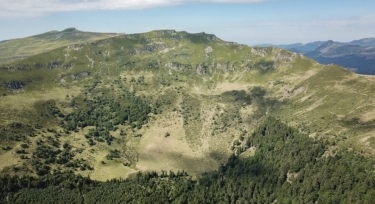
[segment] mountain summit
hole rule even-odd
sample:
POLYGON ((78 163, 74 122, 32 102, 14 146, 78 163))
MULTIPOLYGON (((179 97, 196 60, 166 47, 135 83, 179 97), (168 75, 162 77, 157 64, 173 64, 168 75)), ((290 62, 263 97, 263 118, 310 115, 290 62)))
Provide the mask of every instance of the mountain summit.
POLYGON ((86 32, 80 31, 74 28, 68 28, 61 31, 52 31, 24 38, 4 41, 0 43, 0 64, 3 63, 21 60, 30 56, 45 52, 47 52, 60 47, 65 46, 76 43, 88 42, 107 38, 119 35, 115 33, 100 33, 86 32))

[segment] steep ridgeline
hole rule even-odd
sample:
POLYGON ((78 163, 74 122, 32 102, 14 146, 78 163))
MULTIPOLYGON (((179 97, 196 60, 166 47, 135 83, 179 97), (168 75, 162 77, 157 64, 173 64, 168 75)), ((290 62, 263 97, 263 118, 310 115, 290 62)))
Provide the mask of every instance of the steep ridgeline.
MULTIPOLYGON (((287 123, 311 138, 324 141, 327 148, 323 154, 315 157, 331 157, 341 150, 360 152, 372 161, 375 145, 373 134, 375 123, 374 95, 375 81, 372 77, 359 76, 338 66, 324 66, 301 55, 277 48, 258 48, 224 41, 211 34, 201 33, 193 34, 168 30, 162 30, 139 34, 123 35, 95 41, 66 45, 45 53, 35 55, 19 61, 1 65, 0 72, 0 135, 1 139, 0 168, 3 174, 7 173, 19 175, 45 176, 62 171, 71 171, 100 181, 132 175, 140 171, 155 171, 159 173, 163 170, 183 171, 195 176, 216 170, 233 154, 242 158, 250 157, 257 153, 258 149, 248 144, 245 139, 253 132, 266 117, 271 116, 287 123)), ((299 170, 294 167, 289 172, 295 172, 299 170)))

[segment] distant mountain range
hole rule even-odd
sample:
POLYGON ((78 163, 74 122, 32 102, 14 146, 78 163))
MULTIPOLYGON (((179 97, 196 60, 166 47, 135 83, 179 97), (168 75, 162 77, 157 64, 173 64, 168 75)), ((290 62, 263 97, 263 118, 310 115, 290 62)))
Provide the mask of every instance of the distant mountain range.
POLYGON ((277 47, 289 50, 293 52, 301 53, 308 57, 313 59, 320 63, 325 64, 331 64, 331 63, 339 65, 359 74, 375 75, 375 38, 363 38, 365 39, 356 40, 349 42, 338 42, 330 40, 326 41, 317 41, 304 44, 300 43, 291 44, 287 45, 278 45, 264 44, 258 46, 264 47, 268 47, 270 46, 277 47))

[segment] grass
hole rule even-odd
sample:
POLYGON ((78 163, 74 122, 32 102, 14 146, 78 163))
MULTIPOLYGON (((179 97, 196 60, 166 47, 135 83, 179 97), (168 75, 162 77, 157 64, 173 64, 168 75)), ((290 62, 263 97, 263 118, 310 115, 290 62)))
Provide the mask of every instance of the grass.
MULTIPOLYGON (((84 136, 89 128, 61 135, 60 141, 71 143, 77 153, 77 158, 87 160, 95 169, 75 172, 100 180, 105 180, 117 177, 125 177, 138 171, 157 170, 184 170, 190 174, 195 175, 216 169, 234 150, 230 149, 245 131, 248 136, 267 115, 272 115, 314 137, 336 142, 337 148, 351 148, 373 154, 374 150, 372 138, 368 139, 369 144, 365 148, 361 139, 368 137, 372 130, 375 111, 373 104, 375 78, 356 75, 337 66, 322 66, 307 58, 278 49, 262 48, 253 48, 223 41, 219 39, 211 40, 213 35, 203 34, 192 35, 185 32, 165 32, 153 31, 140 35, 125 35, 104 39, 105 34, 96 37, 104 38, 88 43, 80 43, 69 49, 56 42, 56 49, 5 65, 0 67, 0 84, 12 81, 26 81, 26 86, 18 91, 0 87, 0 123, 4 128, 15 122, 34 126, 38 124, 44 127, 35 131, 37 136, 30 138, 30 152, 35 148, 34 144, 36 140, 54 134, 45 132, 48 127, 62 130, 58 125, 58 119, 44 115, 47 113, 43 105, 46 101, 53 100, 58 108, 65 114, 85 108, 83 100, 97 96, 109 98, 119 98, 127 91, 135 91, 136 95, 145 99, 153 109, 149 122, 140 129, 132 129, 127 126, 119 125, 119 130, 110 133, 116 138, 110 146, 103 142, 91 147, 84 136), (136 54, 135 48, 141 51, 144 47, 162 43, 167 46, 136 54), (251 90, 255 87, 261 87, 265 94, 262 100, 252 95, 251 90), (115 149, 119 150, 121 157, 110 160, 106 159, 107 154, 115 149), (170 69, 165 65, 172 62, 176 65, 184 65, 181 70, 170 69), (90 71, 90 76, 83 76, 73 79, 71 75, 77 74, 90 71), (53 69, 46 68, 52 62, 59 64, 53 69), (212 47, 212 52, 206 54, 205 50, 208 46, 212 47), (69 63, 73 66, 65 70, 64 65, 69 63), (75 99, 77 106, 68 106, 75 99), (127 136, 120 136, 120 129, 125 132, 127 136), (144 82, 137 82, 140 77, 144 77, 144 82)), ((10 158, 9 162, 1 163, 0 169, 23 162, 29 165, 28 160, 22 160, 15 156, 14 150, 4 151, 0 150, 0 161, 10 158)), ((240 157, 252 156, 256 152, 247 150, 240 157)), ((12 141, 9 145, 19 148, 22 141, 12 141)), ((46 33, 46 39, 57 33, 46 33)), ((88 39, 75 36, 79 41, 88 39)), ((9 132, 17 130, 10 128, 9 132)), ((4 49, 10 53, 14 51, 4 49)), ((64 34, 62 38, 70 35, 64 34)))
POLYGON ((11 40, 0 44, 0 64, 14 61, 23 59, 36 54, 43 53, 47 52, 60 47, 67 46, 73 44, 99 40, 109 38, 118 34, 110 33, 98 33, 84 32, 73 29, 69 30, 53 31, 42 34, 19 39, 11 40))
POLYGON ((183 126, 183 121, 177 112, 169 113, 164 116, 158 116, 156 120, 151 122, 140 141, 137 150, 140 153, 137 165, 138 170, 154 170, 158 171, 165 170, 184 170, 193 176, 204 172, 208 170, 214 170, 218 165, 216 161, 208 157, 203 154, 209 149, 193 149, 185 136, 185 132, 183 126), (165 137, 166 132, 170 132, 170 136, 165 137))

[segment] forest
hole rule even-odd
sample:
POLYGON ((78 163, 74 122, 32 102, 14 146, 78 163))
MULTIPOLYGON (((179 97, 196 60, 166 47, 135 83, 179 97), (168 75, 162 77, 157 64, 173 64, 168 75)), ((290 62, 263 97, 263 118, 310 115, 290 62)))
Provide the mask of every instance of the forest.
MULTIPOLYGON (((255 131, 244 136, 244 145, 242 152, 251 147, 256 149, 255 155, 245 158, 233 155, 216 171, 206 173, 196 178, 189 175, 182 170, 177 172, 170 171, 154 172, 139 172, 126 179, 115 179, 104 182, 95 181, 89 178, 74 174, 72 171, 58 171, 45 173, 37 177, 31 176, 16 176, 4 175, 0 177, 0 203, 7 203, 166 203, 372 203, 375 199, 375 187, 374 160, 364 156, 351 150, 331 150, 329 141, 322 139, 315 139, 303 134, 279 120, 269 116, 255 131)), ((37 155, 43 159, 44 155, 37 155)), ((70 147, 66 146, 67 152, 70 147)), ((58 155, 63 153, 52 153, 58 155)))

